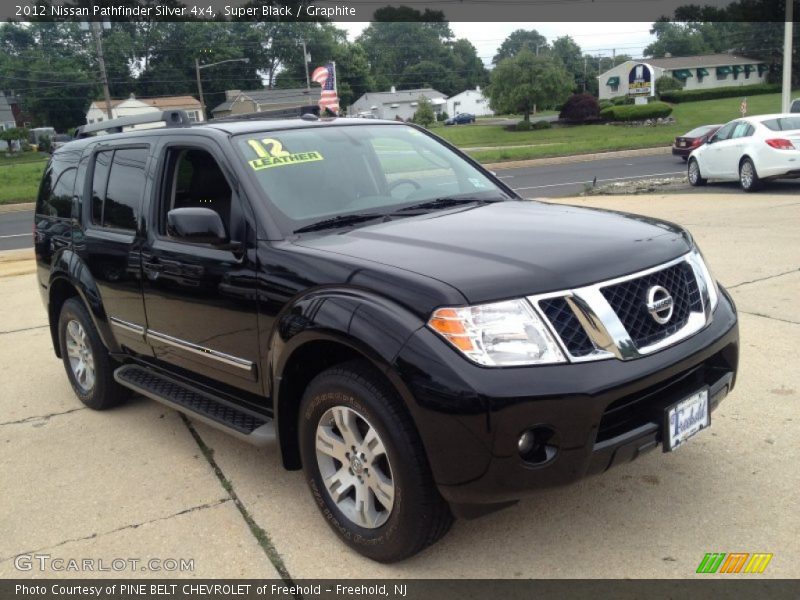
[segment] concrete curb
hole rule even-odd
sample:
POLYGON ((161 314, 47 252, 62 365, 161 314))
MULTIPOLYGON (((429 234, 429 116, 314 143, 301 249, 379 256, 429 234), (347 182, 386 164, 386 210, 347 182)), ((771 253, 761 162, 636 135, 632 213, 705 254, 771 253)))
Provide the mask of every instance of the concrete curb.
POLYGON ((33 248, 28 248, 24 249, 20 249, 0 251, 0 278, 29 274, 35 272, 36 266, 34 259, 34 252, 33 248))
POLYGON ((671 146, 597 153, 573 155, 568 156, 500 162, 483 164, 484 167, 490 170, 498 170, 544 166, 585 162, 597 160, 618 158, 665 155, 671 153, 671 146))
POLYGON ((25 211, 34 210, 35 206, 35 202, 26 203, 6 204, 0 205, 0 214, 17 212, 21 212, 25 211))

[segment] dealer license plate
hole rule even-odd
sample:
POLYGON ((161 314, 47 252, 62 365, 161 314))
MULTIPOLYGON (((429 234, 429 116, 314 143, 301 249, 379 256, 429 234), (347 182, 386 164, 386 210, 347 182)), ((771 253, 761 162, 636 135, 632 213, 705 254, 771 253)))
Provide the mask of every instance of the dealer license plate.
POLYGON ((710 425, 708 394, 707 388, 697 392, 666 409, 665 416, 664 448, 665 452, 674 450, 679 447, 695 434, 710 425))

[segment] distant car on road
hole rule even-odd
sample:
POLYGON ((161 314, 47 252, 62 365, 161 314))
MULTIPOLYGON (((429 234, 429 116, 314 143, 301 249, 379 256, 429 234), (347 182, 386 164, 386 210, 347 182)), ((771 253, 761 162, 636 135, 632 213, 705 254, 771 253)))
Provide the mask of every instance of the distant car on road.
POLYGON ((454 125, 467 124, 474 123, 476 119, 475 114, 465 113, 459 113, 445 121, 445 125, 454 125))
POLYGON ((693 186, 705 185, 708 179, 735 181, 738 179, 743 190, 749 192, 759 190, 766 180, 784 178, 800 178, 800 115, 786 113, 751 117, 734 120, 725 125, 709 138, 706 144, 692 151, 688 161, 688 181, 693 186))
POLYGON ((701 146, 707 142, 708 137, 715 133, 722 125, 717 124, 715 125, 706 125, 695 128, 683 135, 676 137, 672 147, 672 155, 681 156, 685 162, 693 150, 701 146))
POLYGON ((793 113, 800 113, 800 98, 796 98, 792 103, 790 108, 790 112, 793 113))
POLYGON ((55 134, 53 138, 52 137, 51 152, 53 152, 62 147, 67 143, 73 140, 71 136, 67 134, 55 134))

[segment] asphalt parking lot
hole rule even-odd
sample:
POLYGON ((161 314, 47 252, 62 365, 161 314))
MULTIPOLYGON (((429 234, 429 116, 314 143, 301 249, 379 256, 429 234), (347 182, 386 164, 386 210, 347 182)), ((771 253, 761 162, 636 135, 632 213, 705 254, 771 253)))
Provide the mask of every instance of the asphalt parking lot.
POLYGON ((140 397, 112 411, 96 412, 83 408, 72 392, 61 365, 52 352, 46 316, 37 292, 29 253, 0 255, 0 286, 3 302, 0 312, 0 468, 0 577, 113 576, 275 577, 522 578, 690 578, 706 552, 766 552, 775 554, 763 577, 800 578, 800 514, 795 505, 800 482, 800 361, 796 348, 800 333, 797 299, 800 295, 800 198, 794 196, 732 193, 563 199, 559 201, 659 216, 691 228, 718 279, 730 290, 739 307, 742 344, 741 368, 737 387, 712 416, 712 427, 672 455, 653 451, 637 461, 566 488, 544 491, 510 508, 478 520, 457 522, 446 539, 419 555, 398 565, 377 565, 343 547, 320 516, 299 472, 283 472, 274 449, 256 449, 200 424, 191 425, 172 410, 140 397), (34 553, 67 559, 194 559, 192 572, 135 571, 93 573, 18 571, 15 556, 34 553))

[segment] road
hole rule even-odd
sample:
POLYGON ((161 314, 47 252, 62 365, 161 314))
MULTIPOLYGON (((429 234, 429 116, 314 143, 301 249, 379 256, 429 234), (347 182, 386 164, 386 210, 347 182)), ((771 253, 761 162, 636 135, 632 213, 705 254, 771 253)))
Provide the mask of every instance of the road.
MULTIPOLYGON (((596 176, 598 183, 619 180, 676 175, 683 172, 683 163, 669 155, 604 159, 586 162, 546 166, 498 170, 499 177, 524 197, 554 197, 575 195, 583 191, 585 182, 591 183, 596 176)), ((0 214, 0 251, 32 247, 32 211, 0 214)))

